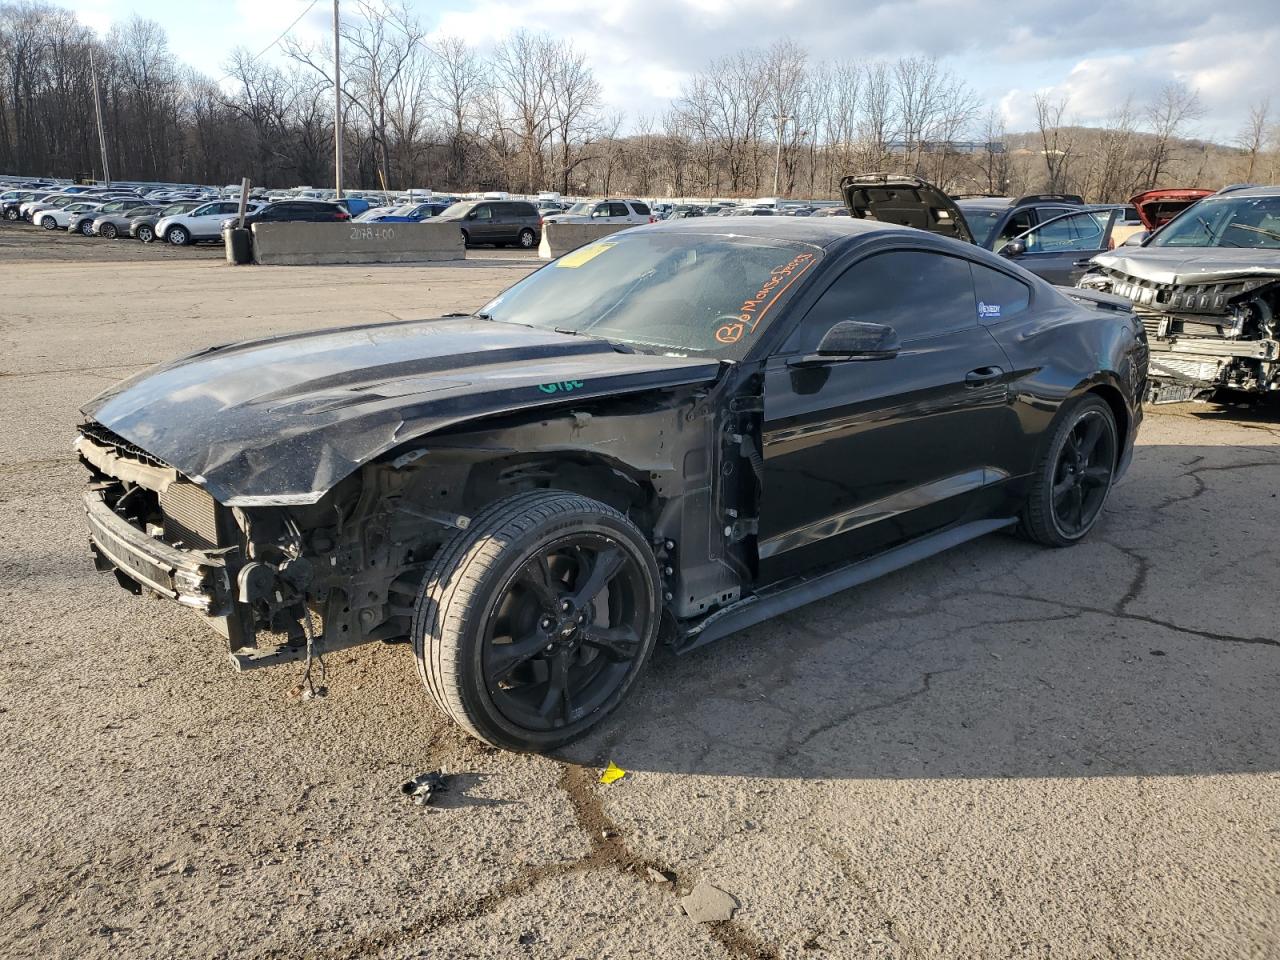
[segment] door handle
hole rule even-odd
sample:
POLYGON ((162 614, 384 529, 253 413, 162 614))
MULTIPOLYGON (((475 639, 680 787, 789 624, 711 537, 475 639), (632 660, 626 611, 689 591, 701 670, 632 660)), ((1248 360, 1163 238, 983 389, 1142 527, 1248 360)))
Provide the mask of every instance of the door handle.
POLYGON ((1077 260, 1073 262, 1073 266, 1081 268, 1087 267, 1091 264, 1092 260, 1090 257, 1089 259, 1085 259, 1077 260))
POLYGON ((965 383, 967 387, 977 387, 991 383, 999 379, 1004 373, 1003 369, 997 366, 988 366, 973 370, 965 375, 965 383))

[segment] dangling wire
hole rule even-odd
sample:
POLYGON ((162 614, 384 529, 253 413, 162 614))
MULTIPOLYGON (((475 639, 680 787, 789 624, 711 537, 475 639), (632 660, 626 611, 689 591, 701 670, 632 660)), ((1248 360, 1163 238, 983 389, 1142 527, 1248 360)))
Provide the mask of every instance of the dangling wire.
POLYGON ((327 668, 323 659, 323 654, 314 655, 314 631, 310 611, 304 603, 301 621, 306 640, 306 655, 304 675, 302 682, 305 687, 302 698, 309 699, 326 696, 327 668), (319 665, 321 673, 321 685, 317 688, 312 679, 313 662, 319 665))

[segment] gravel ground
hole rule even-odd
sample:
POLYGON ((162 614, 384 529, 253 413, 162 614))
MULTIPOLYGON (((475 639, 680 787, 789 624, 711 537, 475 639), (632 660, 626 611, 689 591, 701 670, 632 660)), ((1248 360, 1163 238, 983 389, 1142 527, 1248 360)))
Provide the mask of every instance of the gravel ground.
POLYGON ((412 317, 479 305, 529 267, 497 255, 437 267, 228 268, 212 253, 20 233, 1 225, 0 477, 0 859, 0 957, 652 958, 985 957, 1263 958, 1280 956, 1280 670, 1275 573, 1280 555, 1280 430, 1276 418, 1184 405, 1150 412, 1132 469, 1089 543, 1053 552, 997 535, 677 659, 660 653, 635 695, 598 734, 556 759, 496 753, 464 737, 432 709, 405 647, 376 644, 329 656, 327 699, 293 700, 296 666, 235 675, 213 634, 179 608, 129 596, 91 568, 78 496, 83 474, 69 451, 79 402, 139 367, 203 345, 275 331, 412 317), (732 921, 697 924, 680 912, 677 899, 703 880, 729 893, 739 904, 732 921), (397 793, 405 778, 442 766, 455 776, 437 807, 418 808, 397 793), (610 787, 596 781, 608 759, 630 772, 610 787))

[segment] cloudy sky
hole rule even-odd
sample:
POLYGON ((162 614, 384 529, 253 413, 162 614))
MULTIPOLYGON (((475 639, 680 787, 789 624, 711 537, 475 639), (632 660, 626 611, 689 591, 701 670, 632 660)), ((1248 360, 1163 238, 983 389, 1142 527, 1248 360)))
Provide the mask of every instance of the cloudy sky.
MULTIPOLYGON (((1245 122, 1249 104, 1270 96, 1279 112, 1280 0, 1146 0, 1078 0, 1074 5, 1048 0, 544 0, 411 0, 424 24, 437 33, 462 36, 482 48, 519 27, 569 37, 586 52, 611 104, 631 116, 660 114, 686 77, 715 56, 788 36, 807 47, 815 58, 888 58, 911 54, 936 55, 1003 110, 1010 131, 1031 128, 1033 94, 1038 90, 1070 93, 1072 119, 1095 124, 1130 93, 1138 103, 1171 78, 1180 79, 1199 91, 1205 111, 1195 132, 1202 137, 1228 142, 1245 122)), ((173 49, 184 60, 214 76, 222 75, 228 52, 237 45, 260 51, 308 7, 308 0, 63 0, 88 25, 105 32, 112 22, 137 14, 160 22, 168 32, 173 49)), ((293 31, 301 39, 320 37, 332 21, 331 0, 319 0, 293 31)))

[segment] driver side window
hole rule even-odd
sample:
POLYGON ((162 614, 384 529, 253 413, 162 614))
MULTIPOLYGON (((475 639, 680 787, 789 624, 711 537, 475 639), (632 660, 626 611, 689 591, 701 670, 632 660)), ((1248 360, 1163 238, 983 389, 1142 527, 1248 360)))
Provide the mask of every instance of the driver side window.
POLYGON ((786 352, 809 352, 815 350, 825 333, 838 322, 850 320, 883 324, 892 327, 902 341, 921 340, 976 326, 978 321, 969 263, 958 258, 923 250, 899 250, 873 255, 850 266, 820 297, 787 342, 786 352))
POLYGON ((1096 217, 1090 213, 1078 213, 1051 221, 1028 233, 1024 239, 1027 253, 1046 253, 1064 251, 1100 250, 1103 245, 1103 231, 1096 217))

